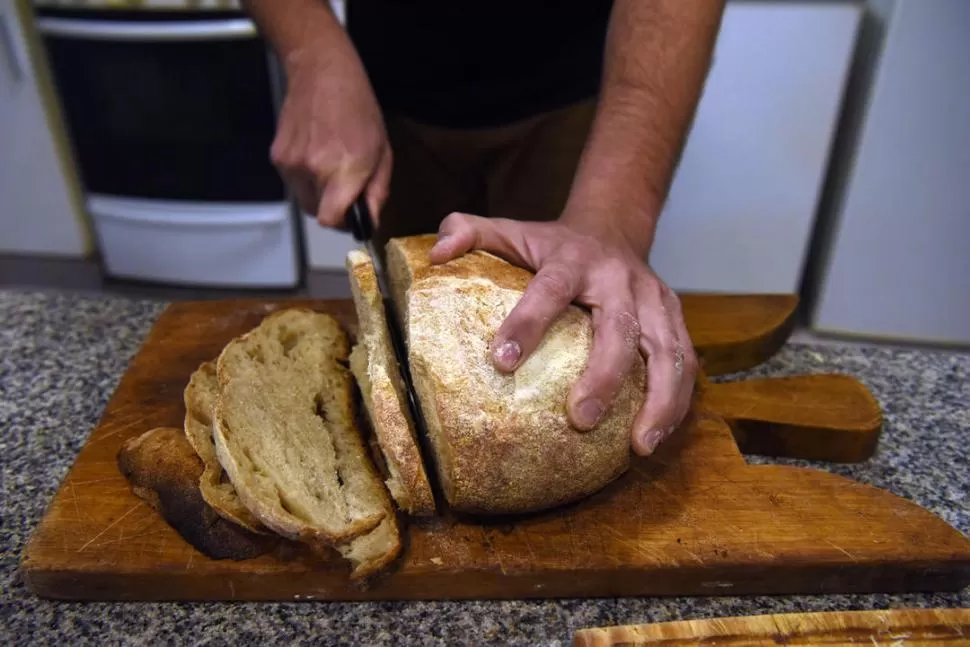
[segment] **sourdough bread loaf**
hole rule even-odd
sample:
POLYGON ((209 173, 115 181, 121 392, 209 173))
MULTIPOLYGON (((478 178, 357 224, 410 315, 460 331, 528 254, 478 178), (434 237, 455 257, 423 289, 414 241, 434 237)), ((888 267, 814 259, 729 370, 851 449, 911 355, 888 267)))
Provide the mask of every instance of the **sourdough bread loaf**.
POLYGON ((440 484, 450 506, 457 511, 486 514, 536 511, 574 501, 596 492, 623 473, 629 467, 631 427, 644 398, 645 366, 639 355, 611 407, 593 430, 580 432, 568 422, 566 400, 570 388, 583 372, 591 347, 593 328, 589 312, 573 305, 555 321, 539 347, 513 375, 502 374, 493 367, 487 348, 499 327, 520 298, 533 274, 479 250, 437 267, 430 264, 427 256, 436 238, 431 235, 392 239, 387 246, 388 268, 398 312, 402 315, 413 379, 435 455, 440 484))
POLYGON ((213 431, 216 454, 243 505, 265 526, 287 538, 303 542, 324 555, 334 548, 354 564, 354 577, 367 576, 393 560, 401 551, 400 536, 393 505, 366 451, 355 421, 351 375, 347 367, 349 341, 336 320, 329 316, 297 307, 268 315, 257 328, 226 345, 216 362, 219 391, 215 409, 213 431))
POLYGON ((385 483, 398 506, 411 515, 432 515, 435 511, 434 500, 421 458, 415 428, 408 408, 406 390, 388 331, 388 323, 372 259, 365 251, 353 250, 348 255, 346 261, 358 322, 357 343, 350 354, 350 367, 360 388, 364 408, 370 421, 388 472, 385 483))

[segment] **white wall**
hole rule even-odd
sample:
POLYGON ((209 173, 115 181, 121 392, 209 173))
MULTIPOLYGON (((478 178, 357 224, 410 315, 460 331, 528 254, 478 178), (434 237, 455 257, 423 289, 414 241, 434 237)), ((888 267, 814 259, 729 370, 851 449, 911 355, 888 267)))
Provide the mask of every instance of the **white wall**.
POLYGON ((965 0, 899 0, 887 36, 856 158, 847 183, 845 201, 838 212, 812 324, 818 330, 867 336, 930 341, 970 343, 970 37, 970 3, 965 0))
POLYGON ((846 3, 787 2, 730 2, 727 6, 711 72, 658 231, 651 260, 656 272, 677 291, 798 292, 861 14, 860 6, 846 3))

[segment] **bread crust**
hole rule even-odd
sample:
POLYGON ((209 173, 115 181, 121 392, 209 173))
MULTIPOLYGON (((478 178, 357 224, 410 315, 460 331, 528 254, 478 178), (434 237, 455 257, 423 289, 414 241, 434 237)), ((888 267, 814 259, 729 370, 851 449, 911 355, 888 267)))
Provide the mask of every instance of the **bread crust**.
POLYGON ((206 361, 192 374, 183 395, 186 412, 184 430, 187 439, 203 463, 204 469, 200 477, 199 486, 201 495, 207 504, 221 516, 227 520, 242 526, 253 532, 266 534, 271 533, 242 503, 231 482, 224 478, 225 472, 217 457, 212 434, 212 425, 215 405, 218 394, 218 384, 215 361, 206 361))
POLYGON ((128 481, 134 494, 149 504, 191 545, 210 558, 239 560, 250 559, 270 551, 279 543, 280 537, 254 533, 225 519, 203 500, 198 485, 203 470, 203 464, 190 445, 181 429, 161 427, 152 429, 124 443, 117 456, 118 468, 128 481))
POLYGON ((416 430, 407 405, 405 387, 400 376, 391 372, 400 370, 387 331, 388 322, 372 259, 364 251, 352 250, 346 259, 358 320, 358 342, 365 353, 363 367, 352 356, 351 367, 361 387, 364 406, 390 473, 387 485, 397 504, 407 513, 418 516, 435 514, 435 503, 420 453, 416 430))
POLYGON ((427 256, 437 237, 431 235, 391 239, 387 249, 390 276, 399 310, 404 313, 412 373, 435 453, 442 488, 453 510, 482 514, 516 513, 543 510, 580 499, 596 492, 627 470, 630 462, 630 430, 644 397, 646 367, 639 354, 609 410, 595 428, 584 433, 569 424, 565 402, 570 388, 585 367, 593 335, 591 315, 584 309, 572 305, 552 326, 539 348, 513 375, 503 375, 493 367, 487 349, 498 328, 534 275, 486 252, 475 251, 442 265, 432 266, 427 256))

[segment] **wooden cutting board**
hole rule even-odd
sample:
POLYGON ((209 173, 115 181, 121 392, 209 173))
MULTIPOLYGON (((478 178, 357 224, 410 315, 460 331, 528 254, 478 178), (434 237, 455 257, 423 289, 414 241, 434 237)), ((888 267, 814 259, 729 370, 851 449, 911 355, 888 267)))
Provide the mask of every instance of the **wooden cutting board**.
POLYGON ((666 646, 717 645, 725 647, 766 647, 780 645, 824 645, 828 647, 867 645, 872 647, 970 645, 970 609, 892 609, 885 610, 796 613, 708 619, 585 629, 576 632, 573 641, 574 647, 651 646, 666 646))
MULTIPOLYGON (((970 541, 930 512, 888 493, 822 471, 746 464, 737 444, 770 454, 864 461, 874 449, 881 424, 880 411, 867 391, 852 378, 823 376, 712 385, 702 375, 692 418, 652 458, 636 460, 627 474, 584 502, 534 516, 485 520, 449 517, 407 522, 405 551, 390 572, 364 588, 349 583, 347 565, 339 559, 323 560, 287 543, 260 557, 241 561, 207 559, 183 540, 154 510, 133 495, 117 467, 116 454, 124 441, 157 426, 182 426, 182 391, 193 369, 216 354, 232 337, 254 327, 269 311, 300 304, 334 314, 356 334, 350 302, 210 301, 172 304, 159 318, 34 533, 21 563, 27 586, 38 595, 51 598, 152 600, 167 599, 429 599, 801 593, 961 589, 970 581, 970 541)), ((797 301, 791 296, 686 296, 682 299, 690 331, 709 376, 752 367, 770 356, 787 338, 797 301)))

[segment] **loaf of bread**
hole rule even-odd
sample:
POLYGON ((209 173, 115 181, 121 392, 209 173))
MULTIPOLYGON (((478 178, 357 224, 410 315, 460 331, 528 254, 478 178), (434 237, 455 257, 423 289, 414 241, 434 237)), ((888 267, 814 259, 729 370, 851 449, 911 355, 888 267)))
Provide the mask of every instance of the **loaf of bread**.
POLYGON ((184 430, 187 439, 202 462, 204 469, 199 481, 200 493, 205 502, 222 517, 253 532, 264 533, 269 532, 242 503, 217 458, 212 433, 212 420, 218 394, 218 386, 215 361, 210 361, 202 364, 192 375, 184 392, 184 403, 186 411, 184 430))
POLYGON ((450 506, 457 511, 486 514, 536 511, 574 501, 596 492, 623 473, 629 467, 631 426, 643 401, 646 368, 639 356, 611 407, 594 430, 578 432, 567 420, 566 394, 585 368, 594 332, 589 312, 573 305, 556 320, 535 353, 512 374, 503 374, 493 367, 488 350, 493 336, 523 293, 533 274, 479 250, 439 266, 431 265, 427 255, 436 238, 430 235, 392 239, 387 247, 388 268, 397 309, 403 318, 412 376, 435 455, 441 487, 450 506))
POLYGON ((355 418, 351 374, 347 368, 349 341, 335 318, 296 307, 267 316, 257 328, 227 344, 217 360, 218 396, 214 414, 213 435, 216 454, 242 504, 262 525, 287 538, 302 542, 324 555, 334 548, 354 564, 354 577, 365 577, 392 561, 401 551, 400 535, 393 505, 366 451, 355 418))
POLYGON ((398 507, 412 515, 432 515, 436 511, 433 496, 422 461, 415 429, 408 407, 405 387, 389 335, 387 318, 372 259, 366 252, 355 250, 349 253, 346 262, 357 316, 358 330, 357 343, 350 354, 350 366, 360 388, 363 404, 384 460, 388 474, 385 482, 398 507))

